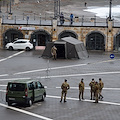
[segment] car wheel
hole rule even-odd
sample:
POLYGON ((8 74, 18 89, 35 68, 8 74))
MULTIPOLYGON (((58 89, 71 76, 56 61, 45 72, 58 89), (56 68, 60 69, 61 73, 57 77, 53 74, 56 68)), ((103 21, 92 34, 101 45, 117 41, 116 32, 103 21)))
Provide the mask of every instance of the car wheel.
POLYGON ((26 47, 26 51, 30 51, 30 48, 28 47, 26 47))
POLYGON ((9 50, 13 50, 13 47, 11 46, 10 45, 9 50))
POLYGON ((45 101, 45 97, 46 97, 44 93, 42 96, 42 101, 45 101))
POLYGON ((33 102, 32 102, 31 98, 28 102, 28 106, 31 107, 33 102))

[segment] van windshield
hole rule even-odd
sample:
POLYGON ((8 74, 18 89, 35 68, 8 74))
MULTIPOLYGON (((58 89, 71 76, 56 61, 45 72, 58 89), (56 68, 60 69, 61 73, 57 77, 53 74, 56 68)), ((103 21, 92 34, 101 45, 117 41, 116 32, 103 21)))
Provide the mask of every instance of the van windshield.
POLYGON ((25 84, 21 83, 10 83, 9 86, 9 90, 12 91, 24 91, 25 89, 25 84))

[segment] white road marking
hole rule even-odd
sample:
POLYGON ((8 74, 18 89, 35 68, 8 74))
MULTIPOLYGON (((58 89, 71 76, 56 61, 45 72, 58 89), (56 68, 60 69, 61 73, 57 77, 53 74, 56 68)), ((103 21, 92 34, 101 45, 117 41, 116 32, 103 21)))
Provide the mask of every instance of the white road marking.
MULTIPOLYGON (((120 88, 102 88, 105 90, 120 90, 120 88)), ((79 87, 70 87, 70 89, 79 89, 79 87)), ((90 90, 90 87, 86 87, 84 88, 90 90)), ((57 89, 61 89, 61 87, 56 87, 57 89)))
POLYGON ((4 74, 0 75, 0 77, 5 76, 10 76, 7 74, 4 74))
POLYGON ((5 87, 8 85, 0 85, 0 86, 5 87))
POLYGON ((75 67, 87 65, 88 64, 78 64, 76 65, 64 66, 58 67, 48 68, 35 70, 28 71, 22 72, 14 73, 14 75, 23 74, 31 73, 36 72, 46 71, 49 70, 53 70, 66 68, 75 67))
POLYGON ((46 71, 49 70, 47 71, 53 70, 67 68, 76 67, 88 65, 96 64, 100 63, 109 62, 117 60, 120 60, 120 59, 115 59, 113 60, 99 61, 95 63, 91 63, 81 64, 74 65, 64 66, 49 68, 51 67, 43 69, 32 70, 28 71, 21 72, 15 73, 14 74, 14 75, 25 74, 36 72, 46 71))
POLYGON ((0 103, 0 106, 10 109, 15 111, 29 115, 34 117, 39 118, 43 120, 53 120, 53 119, 42 116, 31 112, 27 111, 17 108, 5 105, 5 104, 0 103))
POLYGON ((14 54, 6 58, 0 60, 0 62, 4 61, 11 58, 16 56, 26 51, 21 51, 19 52, 14 54))
POLYGON ((0 90, 0 92, 5 92, 6 94, 6 90, 0 90))
POLYGON ((114 72, 104 72, 92 73, 80 74, 76 74, 64 75, 50 76, 36 77, 39 78, 54 78, 67 77, 72 77, 83 76, 87 76, 96 75, 100 75, 113 74, 120 74, 120 71, 116 71, 114 72))
MULTIPOLYGON (((108 90, 119 91, 120 89, 120 88, 103 88, 103 90, 108 90)), ((77 87, 70 87, 70 89, 80 89, 77 87)), ((90 90, 90 87, 85 87, 85 90, 90 90)), ((0 87, 6 87, 8 85, 0 85, 0 87)), ((45 89, 54 89, 52 88, 48 88, 46 85, 45 87, 44 85, 45 89)), ((61 87, 56 87, 56 89, 61 89, 61 87)), ((1 91, 5 92, 4 91, 4 90, 0 90, 1 91)))
POLYGON ((9 81, 20 80, 24 80, 27 79, 25 80, 30 79, 32 78, 11 78, 9 79, 0 79, 0 81, 9 81))
MULTIPOLYGON (((104 104, 113 105, 120 106, 120 103, 107 102, 103 101, 99 101, 99 103, 104 104)), ((53 98, 58 99, 62 98, 59 96, 55 96, 47 95, 48 98, 53 98)), ((76 98, 70 98, 68 97, 65 99, 78 101, 80 99, 76 98)), ((95 100, 90 100, 86 99, 81 101, 85 102, 83 101, 88 102, 95 102, 95 100)))

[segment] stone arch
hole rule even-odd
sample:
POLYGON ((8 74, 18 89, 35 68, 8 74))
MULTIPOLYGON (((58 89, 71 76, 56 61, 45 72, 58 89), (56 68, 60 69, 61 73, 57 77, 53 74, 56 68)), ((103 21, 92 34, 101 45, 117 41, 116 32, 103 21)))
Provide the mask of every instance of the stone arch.
POLYGON ((86 49, 89 50, 105 50, 105 35, 99 31, 93 31, 87 35, 86 38, 86 49))
POLYGON ((78 39, 78 35, 73 31, 69 30, 65 30, 63 31, 58 35, 58 39, 60 39, 64 37, 69 37, 70 36, 75 38, 78 39))
POLYGON ((4 48, 6 44, 10 42, 13 42, 17 39, 23 38, 23 34, 20 30, 11 28, 7 30, 3 33, 3 46, 4 48))
POLYGON ((114 37, 113 49, 117 51, 120 51, 120 32, 118 32, 114 37))
POLYGON ((50 41, 51 41, 51 35, 49 34, 50 33, 45 30, 41 29, 37 30, 36 30, 31 34, 31 38, 30 39, 32 43, 33 41, 34 46, 46 46, 46 43, 50 41))

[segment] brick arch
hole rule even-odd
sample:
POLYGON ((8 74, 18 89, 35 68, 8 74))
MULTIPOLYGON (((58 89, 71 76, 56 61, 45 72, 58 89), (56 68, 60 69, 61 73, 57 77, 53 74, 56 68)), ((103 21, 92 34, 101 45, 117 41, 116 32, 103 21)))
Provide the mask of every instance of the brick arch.
POLYGON ((9 29, 7 29, 3 34, 3 46, 4 48, 6 44, 10 42, 14 42, 16 38, 17 39, 23 38, 23 34, 20 30, 12 28, 9 29))
POLYGON ((90 33, 86 35, 86 46, 87 50, 105 50, 105 35, 99 31, 94 31, 90 32, 90 33))
POLYGON ((45 43, 51 41, 51 34, 50 36, 49 32, 45 31, 47 30, 40 29, 38 30, 33 31, 30 38, 31 42, 34 42, 32 43, 36 42, 35 45, 38 46, 44 46, 47 44, 45 43))
POLYGON ((113 48, 114 50, 119 51, 120 51, 120 32, 118 32, 114 37, 113 48))
POLYGON ((73 31, 69 30, 65 30, 63 31, 58 35, 58 39, 60 39, 64 37, 69 37, 70 36, 75 38, 78 39, 78 35, 73 31))

